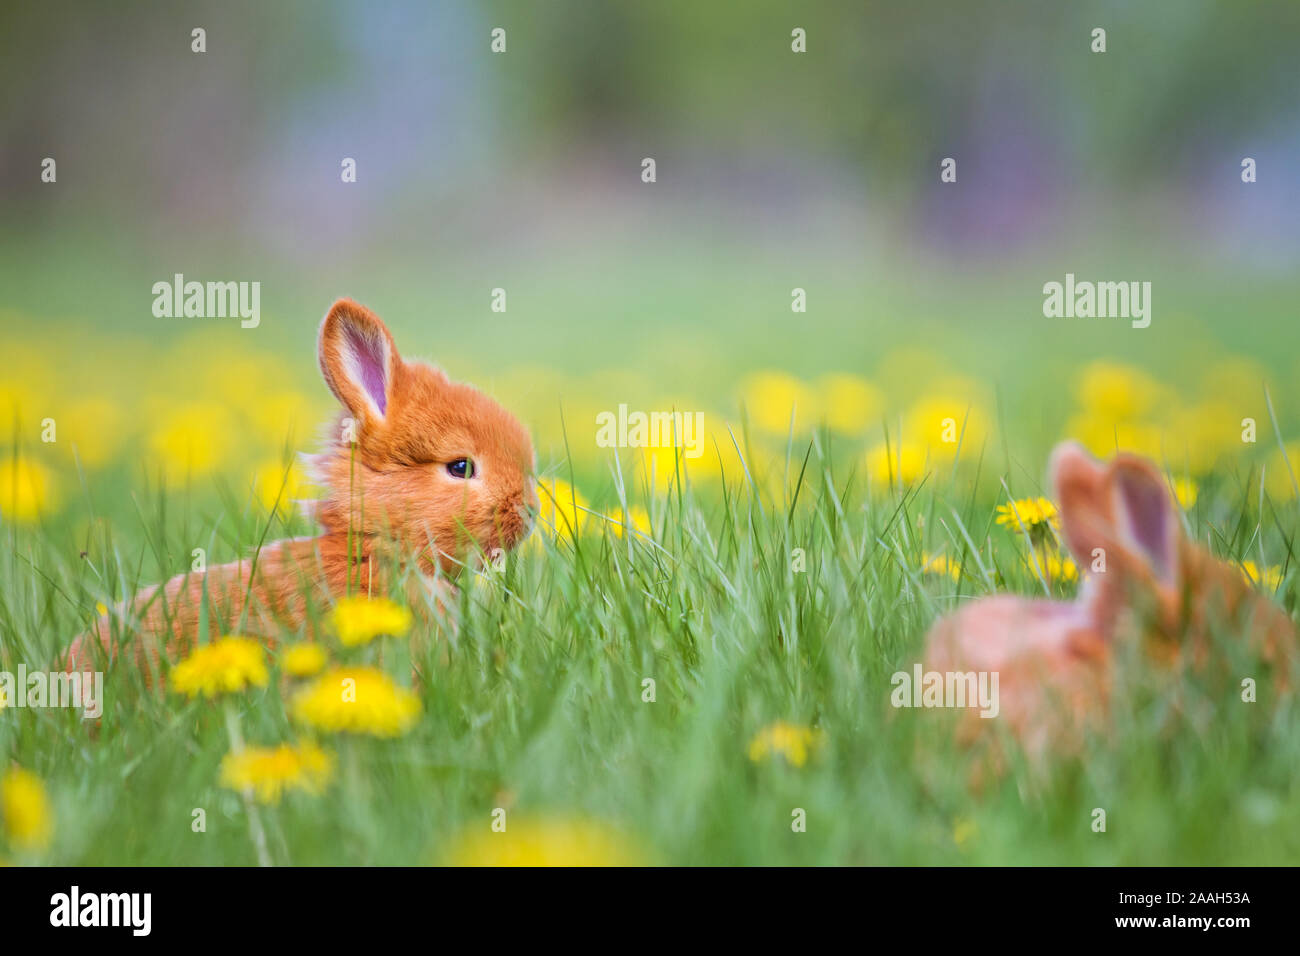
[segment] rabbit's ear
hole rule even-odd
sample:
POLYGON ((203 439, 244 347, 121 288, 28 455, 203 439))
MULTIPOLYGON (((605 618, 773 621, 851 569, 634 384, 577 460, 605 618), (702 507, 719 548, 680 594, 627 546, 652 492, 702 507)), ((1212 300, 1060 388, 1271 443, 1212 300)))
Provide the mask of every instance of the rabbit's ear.
POLYGON ((393 391, 394 379, 401 360, 391 335, 384 324, 374 313, 350 299, 339 299, 331 308, 321 325, 318 342, 319 363, 326 383, 342 404, 362 421, 382 421, 387 413, 393 391))
POLYGON ((1120 546, 1139 559, 1151 570, 1159 583, 1176 588, 1178 584, 1178 547, 1181 530, 1164 480, 1150 462, 1133 455, 1119 454, 1110 467, 1110 482, 1115 504, 1116 525, 1120 546))
POLYGON ((1063 535, 1080 567, 1092 567, 1100 556, 1109 566, 1123 568, 1131 573, 1150 574, 1158 584, 1172 588, 1178 587, 1178 547, 1181 531, 1164 481, 1151 463, 1135 455, 1120 453, 1108 467, 1097 462, 1079 444, 1063 443, 1053 452, 1051 470, 1059 504, 1063 535))
POLYGON ((1105 468, 1075 442, 1065 442, 1055 447, 1050 460, 1049 471, 1057 499, 1063 535, 1067 545, 1080 567, 1092 567, 1098 549, 1104 550, 1111 547, 1115 539, 1113 508, 1107 492, 1105 468))

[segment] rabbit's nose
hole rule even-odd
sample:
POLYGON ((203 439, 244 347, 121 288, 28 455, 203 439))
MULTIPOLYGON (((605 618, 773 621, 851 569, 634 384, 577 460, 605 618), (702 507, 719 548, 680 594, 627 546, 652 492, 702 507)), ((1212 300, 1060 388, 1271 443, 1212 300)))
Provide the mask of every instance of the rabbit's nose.
POLYGON ((538 502, 536 494, 530 488, 529 492, 511 495, 497 507, 494 517, 495 523, 503 540, 511 547, 531 529, 534 518, 538 510, 538 502))
POLYGON ((510 494, 501 499, 498 503, 496 510, 498 516, 514 515, 524 517, 538 510, 539 504, 536 493, 530 489, 527 491, 523 491, 510 494))

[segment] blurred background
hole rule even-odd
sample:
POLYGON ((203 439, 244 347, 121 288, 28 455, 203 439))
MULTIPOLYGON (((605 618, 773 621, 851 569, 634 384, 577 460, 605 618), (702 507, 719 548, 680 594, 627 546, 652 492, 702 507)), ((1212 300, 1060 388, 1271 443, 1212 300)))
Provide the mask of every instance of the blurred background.
POLYGON ((336 296, 353 296, 385 317, 406 355, 429 359, 494 393, 534 429, 542 471, 572 476, 594 502, 611 496, 607 451, 594 446, 596 412, 629 408, 702 410, 714 451, 700 481, 735 475, 728 424, 760 464, 821 425, 845 469, 871 485, 913 481, 967 458, 1036 491, 1050 444, 1070 434, 1101 452, 1132 446, 1192 480, 1216 473, 1264 475, 1270 495, 1294 495, 1278 445, 1300 439, 1297 258, 1300 254, 1300 4, 1279 3, 779 3, 385 2, 277 2, 5 4, 0 10, 0 327, 4 521, 72 523, 92 510, 131 515, 133 492, 160 482, 211 497, 218 487, 274 499, 287 450, 309 450, 332 402, 315 369, 315 326, 336 296), (1086 279, 1152 282, 1151 327, 1134 330, 1125 319, 1045 319, 1043 283, 1086 279), (152 285, 179 273, 192 280, 260 282, 262 320, 154 317, 152 285), (960 451, 938 437, 946 418, 965 426, 960 451), (957 183, 940 183, 940 162, 956 159, 957 183), (1258 444, 1242 444, 1242 421, 1258 421, 1258 444), (1258 182, 1242 183, 1242 158, 1257 161, 1258 182), (806 30, 807 53, 792 53, 792 29, 806 30), (791 312, 792 289, 806 290, 807 312, 791 312), (1106 53, 1091 52, 1093 28, 1106 29, 1106 53), (356 159, 356 183, 340 181, 343 159, 356 159), (56 159, 57 182, 41 182, 44 158, 56 159), (656 160, 656 182, 641 181, 643 158, 656 160), (495 27, 506 30, 506 52, 490 51, 495 27), (206 30, 206 53, 191 51, 194 28, 206 30), (506 290, 506 312, 491 310, 493 289, 506 290), (57 422, 57 440, 41 441, 44 420, 57 422))

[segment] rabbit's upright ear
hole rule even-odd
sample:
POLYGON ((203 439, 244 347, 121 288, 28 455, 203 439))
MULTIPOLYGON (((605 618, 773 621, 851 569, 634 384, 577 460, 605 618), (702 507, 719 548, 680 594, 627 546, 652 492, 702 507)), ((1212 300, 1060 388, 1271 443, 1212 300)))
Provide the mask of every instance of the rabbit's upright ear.
POLYGON ((1093 567, 1101 557, 1105 566, 1123 568, 1131 574, 1150 575, 1157 584, 1173 588, 1178 586, 1178 549, 1181 530, 1165 483, 1151 462, 1132 454, 1120 453, 1105 467, 1074 442, 1060 444, 1052 455, 1051 471, 1059 503, 1063 534, 1080 567, 1093 567))
POLYGON ((1104 551, 1112 546, 1115 539, 1113 505, 1107 492, 1106 469, 1075 442, 1065 442, 1055 447, 1050 460, 1049 471, 1059 507, 1062 530, 1067 545, 1081 569, 1091 567, 1098 556, 1098 549, 1104 551))
POLYGON ((1166 483, 1156 469, 1149 461, 1130 454, 1119 454, 1112 463, 1109 472, 1109 482, 1113 496, 1119 545, 1148 568, 1160 584, 1173 588, 1179 587, 1178 547, 1181 530, 1166 483))
POLYGON ((392 397, 394 382, 401 360, 391 335, 382 321, 374 313, 350 299, 340 299, 332 306, 321 325, 318 340, 318 358, 325 382, 342 404, 363 422, 384 421, 392 397))

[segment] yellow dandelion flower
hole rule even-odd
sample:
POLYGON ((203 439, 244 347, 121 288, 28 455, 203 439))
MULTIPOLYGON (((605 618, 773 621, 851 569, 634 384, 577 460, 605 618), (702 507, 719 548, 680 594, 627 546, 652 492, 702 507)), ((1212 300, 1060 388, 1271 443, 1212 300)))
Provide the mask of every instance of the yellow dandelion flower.
POLYGON ((629 526, 636 532, 647 537, 653 537, 653 530, 649 515, 645 508, 638 505, 632 505, 624 512, 619 512, 619 516, 609 517, 608 523, 611 530, 620 538, 624 536, 625 527, 629 526))
POLYGON ((741 397, 751 421, 758 430, 782 437, 790 432, 792 416, 796 417, 795 431, 817 420, 819 412, 816 393, 806 384, 790 374, 780 371, 761 371, 747 376, 741 384, 741 397))
POLYGON ((245 410, 257 434, 265 439, 269 445, 281 447, 298 439, 313 428, 320 415, 313 401, 302 393, 288 391, 269 395, 259 395, 256 400, 245 410))
POLYGON ((0 816, 9 840, 16 847, 35 850, 45 848, 49 843, 53 828, 53 815, 43 783, 36 775, 24 769, 15 767, 0 778, 0 816))
POLYGON ((338 668, 327 672, 303 689, 294 697, 291 708, 295 719, 323 731, 364 734, 380 737, 396 737, 408 731, 418 718, 422 706, 414 693, 399 686, 383 672, 373 668, 338 668))
POLYGON ((1078 580, 1079 572, 1076 564, 1069 556, 1062 556, 1053 552, 1043 554, 1034 554, 1032 559, 1040 572, 1049 582, 1072 582, 1078 580))
POLYGON ((869 473, 876 482, 887 485, 899 484, 906 485, 912 484, 924 476, 927 459, 925 449, 921 446, 914 443, 893 443, 888 445, 882 442, 869 451, 867 457, 867 466, 869 473))
MULTIPOLYGON (((16 421, 39 421, 50 404, 52 394, 57 394, 60 368, 56 368, 50 356, 65 356, 48 338, 49 332, 42 328, 42 335, 22 334, 7 334, 0 341, 0 353, 6 357, 5 375, 0 378, 0 419, 8 431, 16 421)), ((37 322, 34 317, 6 309, 0 313, 0 328, 31 330, 37 322)))
POLYGON ((1098 458, 1109 458, 1118 450, 1134 452, 1150 458, 1159 459, 1164 456, 1161 429, 1147 422, 1127 421, 1114 421, 1092 413, 1073 415, 1066 424, 1065 435, 1077 440, 1098 458))
POLYGON ((250 686, 265 686, 268 681, 268 672, 265 664, 263 647, 257 641, 237 636, 225 636, 216 641, 196 648, 190 656, 176 665, 171 672, 172 689, 192 697, 200 695, 211 698, 224 693, 237 693, 250 686))
MULTIPOLYGON (((1212 471, 1220 458, 1236 454, 1241 448, 1241 422, 1245 414, 1257 414, 1266 410, 1243 410, 1237 402, 1241 400, 1235 396, 1233 400, 1219 397, 1177 407, 1170 411, 1165 422, 1163 451, 1173 460, 1184 463, 1193 474, 1205 474, 1212 471)), ((1206 394, 1234 395, 1230 392, 1211 393, 1206 394)), ((1245 394, 1260 394, 1257 388, 1245 394)))
POLYGON ((1053 555, 1048 558, 1048 573, 1053 580, 1069 582, 1078 580, 1079 570, 1075 562, 1068 556, 1064 557, 1053 555))
POLYGON ((340 599, 331 612, 330 619, 332 628, 344 646, 351 647, 362 645, 381 635, 403 638, 410 628, 413 620, 410 610, 386 598, 375 598, 357 595, 340 599))
POLYGON ((1105 421, 1112 422, 1132 421, 1145 415, 1153 409, 1164 395, 1164 387, 1140 369, 1126 364, 1097 359, 1084 367, 1079 379, 1077 393, 1080 403, 1088 412, 1105 421))
POLYGON ((723 428, 706 426, 689 445, 648 445, 639 449, 625 473, 631 475, 634 483, 644 483, 652 493, 665 491, 687 480, 695 483, 715 481, 723 475, 724 469, 734 475, 742 472, 732 440, 723 428))
POLYGON ((759 731, 750 742, 748 750, 749 759, 757 763, 765 759, 779 756, 795 768, 804 766, 810 754, 821 747, 824 742, 824 732, 806 726, 793 724, 783 721, 776 721, 759 731))
POLYGON ((1276 566, 1269 566, 1262 569, 1249 559, 1241 562, 1243 572, 1251 583, 1269 592, 1276 592, 1281 585, 1283 577, 1281 568, 1276 566))
POLYGON ((264 463, 255 470, 252 485, 255 496, 264 509, 269 511, 278 504, 278 511, 286 515, 293 512, 296 500, 312 497, 314 489, 311 483, 305 478, 298 462, 269 461, 264 463))
POLYGON ((979 455, 990 434, 990 419, 977 395, 977 387, 954 379, 951 388, 922 398, 908 411, 904 424, 904 432, 929 449, 932 457, 950 461, 959 453, 965 458, 979 455))
MULTIPOLYGON (((1264 483, 1267 493, 1275 499, 1284 502, 1293 500, 1296 494, 1293 478, 1300 480, 1300 441, 1292 441, 1273 451, 1265 464, 1264 473, 1264 483)), ((4 506, 0 504, 0 512, 4 506)))
POLYGON ((946 554, 934 555, 927 553, 922 556, 922 573, 945 575, 949 577, 955 582, 961 581, 961 565, 946 554))
POLYGON ((162 466, 168 481, 179 482, 209 474, 228 461, 232 449, 239 441, 241 428, 225 406, 215 402, 195 402, 162 409, 149 436, 149 447, 153 460, 162 466))
POLYGON ((1032 533, 1041 528, 1059 529, 1060 525, 1056 506, 1046 498, 1038 497, 1016 500, 996 508, 996 523, 1017 532, 1023 529, 1032 533))
MULTIPOLYGON (((45 393, 48 389, 48 382, 53 380, 53 370, 46 383, 28 383, 9 381, 0 381, 0 419, 12 426, 16 413, 21 421, 26 417, 24 413, 46 407, 49 400, 45 393)), ((13 352, 14 342, 0 342, 0 350, 14 363, 10 368, 21 367, 20 362, 27 356, 17 357, 13 352)))
POLYGON ((173 342, 165 360, 183 368, 186 380, 195 384, 197 394, 210 395, 229 407, 241 406, 252 408, 263 400, 263 389, 252 390, 247 387, 248 382, 267 383, 268 390, 272 383, 291 382, 291 371, 277 354, 257 348, 247 341, 221 334, 212 326, 198 326, 190 328, 187 334, 173 342), (196 361, 195 356, 201 356, 203 361, 196 361))
POLYGON ((286 673, 294 677, 309 677, 320 673, 327 663, 327 656, 323 647, 318 643, 307 642, 291 645, 285 649, 281 657, 281 666, 286 673))
POLYGON ((29 523, 38 520, 42 515, 54 510, 58 502, 53 475, 42 464, 24 456, 13 457, 7 455, 0 463, 0 517, 19 523, 29 523))
POLYGON ((587 499, 573 486, 559 478, 548 478, 539 482, 537 490, 540 505, 537 523, 554 537, 566 536, 571 537, 583 530, 587 521, 587 499))
POLYGON ((333 774, 334 757, 313 743, 306 742, 295 746, 284 744, 275 747, 252 747, 237 753, 229 753, 223 759, 220 770, 220 785, 235 790, 251 790, 258 802, 265 804, 277 804, 287 790, 297 790, 311 794, 320 793, 333 774))
POLYGON ((877 423, 884 405, 884 396, 876 386, 857 376, 841 373, 830 373, 818 380, 818 403, 824 411, 828 428, 843 434, 855 434, 877 423))
POLYGON ((1185 511, 1189 510, 1195 505, 1199 492, 1197 484, 1191 480, 1177 477, 1173 482, 1173 493, 1178 504, 1185 511))
POLYGON ((465 832, 454 844, 446 860, 453 866, 552 867, 598 867, 643 865, 648 862, 644 853, 629 836, 606 824, 583 819, 507 820, 506 830, 494 833, 486 823, 465 832))
MULTIPOLYGON (((677 479, 677 466, 694 483, 715 483, 725 479, 732 482, 742 480, 745 470, 741 453, 737 448, 737 441, 743 444, 746 438, 738 425, 729 425, 721 416, 705 415, 702 431, 698 436, 698 457, 693 458, 682 455, 675 463, 670 455, 647 456, 645 460, 646 479, 653 489, 662 490, 672 485, 677 479)), ((751 454, 752 448, 744 453, 751 454)))
MULTIPOLYGON (((687 457, 687 448, 669 445, 648 445, 639 449, 639 457, 645 479, 652 489, 664 489, 673 485, 679 477, 695 470, 692 460, 687 457)), ((641 473, 636 473, 636 481, 641 481, 641 473)))

